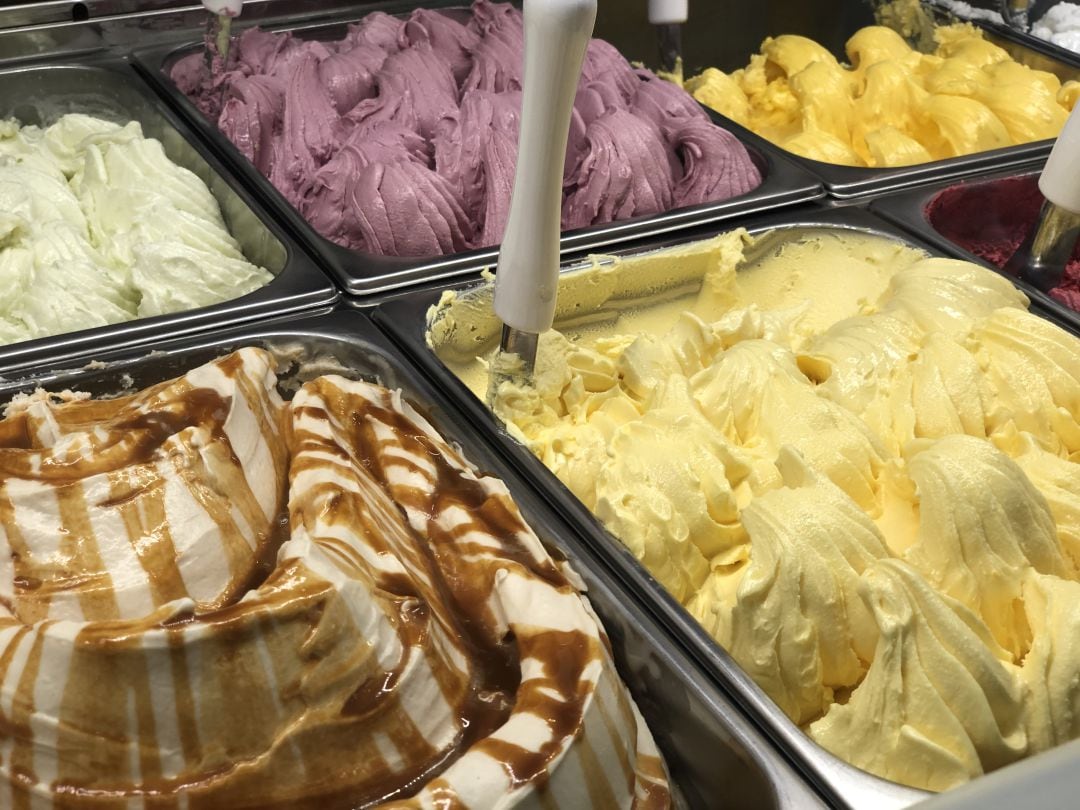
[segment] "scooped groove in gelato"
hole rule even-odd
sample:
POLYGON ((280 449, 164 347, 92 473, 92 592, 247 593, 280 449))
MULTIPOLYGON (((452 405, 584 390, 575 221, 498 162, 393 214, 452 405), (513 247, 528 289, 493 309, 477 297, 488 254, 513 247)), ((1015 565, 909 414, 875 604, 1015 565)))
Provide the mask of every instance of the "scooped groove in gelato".
MULTIPOLYGON (((347 248, 389 256, 436 256, 499 243, 506 224, 516 162, 522 87, 523 35, 521 13, 509 5, 478 0, 469 12, 416 10, 406 19, 371 13, 337 42, 311 41, 255 29, 242 33, 234 47, 235 61, 226 73, 210 78, 201 52, 185 57, 171 69, 171 78, 322 235, 347 248)), ((762 177, 743 146, 732 134, 714 124, 689 95, 645 70, 635 70, 609 43, 595 39, 589 44, 573 114, 566 158, 562 227, 573 229, 739 196, 759 186, 762 177)))
POLYGON ((1080 81, 1061 82, 1055 75, 1014 62, 1007 51, 985 40, 981 31, 968 23, 938 27, 933 33, 938 45, 933 55, 914 51, 895 31, 883 26, 864 27, 846 42, 847 65, 842 64, 827 49, 805 37, 790 34, 766 39, 747 67, 728 74, 712 67, 685 83, 696 99, 792 152, 811 159, 848 166, 889 167, 917 164, 1056 137, 1080 93, 1080 81))
POLYGON ((6 288, 0 304, 0 345, 201 307, 237 298, 272 281, 272 274, 246 260, 236 240, 229 234, 215 197, 197 175, 169 161, 159 141, 145 138, 137 121, 125 126, 81 114, 66 114, 46 129, 0 120, 0 276, 6 288))
POLYGON ((332 375, 308 382, 288 405, 279 398, 270 354, 247 348, 131 396, 106 401, 38 393, 15 399, 0 426, 0 705, 6 730, 0 789, 6 806, 156 806, 156 800, 181 800, 190 808, 350 808, 388 801, 396 807, 505 807, 527 802, 556 807, 668 807, 670 799, 664 765, 634 704, 615 672, 602 628, 582 597, 573 571, 548 556, 499 481, 479 473, 394 391, 332 375))
MULTIPOLYGON (((1080 340, 1027 311, 1027 300, 1005 277, 971 263, 935 258, 885 238, 835 228, 772 232, 755 240, 738 231, 701 243, 629 258, 603 257, 561 279, 556 330, 541 335, 534 382, 505 380, 496 391, 495 410, 508 426, 705 627, 777 704, 817 742, 854 765, 897 782, 938 791, 1080 735, 1078 705, 1080 600, 1080 340)), ((493 335, 488 287, 447 295, 429 315, 431 345, 474 391, 484 396, 487 372, 478 357, 493 335)))

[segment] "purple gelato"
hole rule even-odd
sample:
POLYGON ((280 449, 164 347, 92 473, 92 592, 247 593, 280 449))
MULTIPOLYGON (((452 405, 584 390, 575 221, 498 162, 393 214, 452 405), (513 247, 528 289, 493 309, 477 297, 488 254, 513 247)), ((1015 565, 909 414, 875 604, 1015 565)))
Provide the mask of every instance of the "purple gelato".
MULTIPOLYGON (((229 70, 211 77, 200 53, 191 54, 172 67, 171 78, 322 235, 347 248, 379 255, 432 256, 498 244, 506 226, 515 169, 521 104, 523 31, 521 13, 509 5, 479 0, 468 10, 416 10, 405 20, 376 11, 350 27, 344 38, 335 42, 310 41, 251 28, 238 37, 229 70)), ((564 180, 563 228, 578 228, 736 196, 754 189, 762 179, 741 142, 714 124, 688 94, 645 70, 636 70, 608 43, 594 39, 588 48, 572 120, 564 180)))

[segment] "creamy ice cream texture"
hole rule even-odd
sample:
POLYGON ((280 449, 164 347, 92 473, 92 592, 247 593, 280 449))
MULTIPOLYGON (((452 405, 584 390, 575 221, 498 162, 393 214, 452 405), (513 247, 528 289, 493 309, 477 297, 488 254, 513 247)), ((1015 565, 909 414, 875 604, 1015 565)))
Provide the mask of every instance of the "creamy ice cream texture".
MULTIPOLYGON (((1030 33, 1034 36, 1069 50, 1080 51, 1080 5, 1066 2, 1056 2, 1046 9, 1042 16, 1031 23, 1030 33)), ((972 6, 968 3, 955 0, 934 0, 934 3, 964 19, 983 19, 1000 24, 1004 23, 1000 13, 972 6)))
POLYGON ((194 807, 350 808, 382 800, 398 807, 669 806, 666 772, 647 729, 613 667, 605 635, 569 567, 552 559, 519 514, 504 484, 472 468, 397 392, 331 375, 308 382, 287 405, 279 398, 270 354, 245 349, 131 396, 106 401, 38 393, 16 399, 0 423, 0 707, 6 728, 0 790, 12 807, 34 798, 44 806, 97 807, 103 802, 142 805, 147 792, 194 807))
POLYGON ((1072 51, 1080 51, 1080 5, 1069 3, 1057 3, 1049 8, 1043 16, 1032 24, 1031 33, 1035 36, 1072 51))
POLYGON ((1080 81, 1061 82, 1055 75, 1019 64, 1005 50, 985 40, 981 31, 968 23, 936 28, 937 50, 927 55, 912 49, 894 30, 881 26, 864 27, 846 42, 847 65, 842 63, 825 48, 805 37, 790 35, 767 38, 746 67, 728 74, 712 67, 686 82, 686 88, 700 101, 795 154, 834 164, 869 167, 890 167, 917 164, 1056 137, 1076 101, 1080 81))
MULTIPOLYGON (((291 35, 249 29, 238 38, 232 70, 211 80, 200 52, 189 55, 172 67, 171 78, 322 235, 347 248, 388 256, 436 256, 499 243, 506 224, 515 169, 522 86, 523 34, 521 13, 509 5, 478 0, 468 12, 417 10, 405 19, 371 13, 338 41, 305 41, 291 35)), ((569 230, 742 195, 759 185, 762 176, 734 135, 714 125, 689 95, 645 70, 636 70, 608 43, 593 39, 588 49, 573 114, 566 158, 562 227, 569 230)))
POLYGON ((159 141, 143 137, 139 123, 122 125, 80 114, 68 114, 47 127, 21 126, 14 120, 0 121, 0 285, 0 343, 9 343, 206 306, 239 297, 272 281, 271 273, 248 262, 224 222, 216 199, 200 178, 169 160, 159 141))
MULTIPOLYGON (((1027 311, 1027 299, 1002 276, 970 263, 930 257, 891 240, 840 229, 773 232, 754 242, 742 232, 635 258, 600 257, 560 286, 558 330, 542 335, 534 385, 505 381, 497 392, 496 409, 512 434, 537 455, 811 737, 843 759, 883 777, 918 787, 941 790, 1080 734, 1078 564, 1080 560, 1080 340, 1027 311)), ((488 312, 490 289, 447 295, 430 316, 429 342, 481 398, 487 382, 482 355, 495 331, 488 312)))
MULTIPOLYGON (((925 216, 936 231, 957 245, 1000 268, 1004 267, 1026 238, 1037 226, 1039 213, 1045 200, 1038 188, 1038 176, 1030 175, 987 181, 958 184, 937 194, 926 208, 925 216)), ((1073 310, 1080 311, 1080 243, 1064 269, 1060 285, 1050 290, 1050 295, 1073 310)))

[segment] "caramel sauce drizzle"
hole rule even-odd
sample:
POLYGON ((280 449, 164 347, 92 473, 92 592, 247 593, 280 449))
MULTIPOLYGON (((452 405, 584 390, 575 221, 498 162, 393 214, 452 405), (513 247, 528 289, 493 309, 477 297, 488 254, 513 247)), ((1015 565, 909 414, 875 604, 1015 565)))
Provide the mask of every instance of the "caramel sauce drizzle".
POLYGON ((0 421, 0 557, 0 645, 0 806, 29 807, 32 795, 47 797, 56 808, 245 808, 469 807, 461 776, 487 769, 495 796, 530 792, 541 807, 667 807, 671 803, 664 766, 612 665, 606 639, 571 583, 524 522, 501 482, 480 475, 393 391, 327 376, 306 384, 288 407, 278 399, 269 355, 247 348, 176 379, 119 399, 52 403, 39 395, 0 421), (572 760, 584 781, 560 779, 560 762, 572 760), (52 521, 56 537, 41 535, 52 521))

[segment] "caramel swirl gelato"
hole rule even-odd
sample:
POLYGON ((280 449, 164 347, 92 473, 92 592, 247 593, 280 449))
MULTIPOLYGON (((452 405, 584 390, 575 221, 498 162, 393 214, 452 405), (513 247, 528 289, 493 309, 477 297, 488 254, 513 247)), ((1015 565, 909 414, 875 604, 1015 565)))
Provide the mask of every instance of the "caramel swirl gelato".
POLYGON ((664 765, 632 700, 614 670, 606 637, 571 569, 551 558, 520 515, 503 483, 478 472, 394 391, 336 376, 308 382, 288 404, 279 398, 271 357, 259 349, 246 349, 132 396, 107 400, 39 393, 14 400, 0 426, 0 789, 4 806, 72 808, 354 808, 379 804, 398 807, 668 807, 670 798, 664 765))

